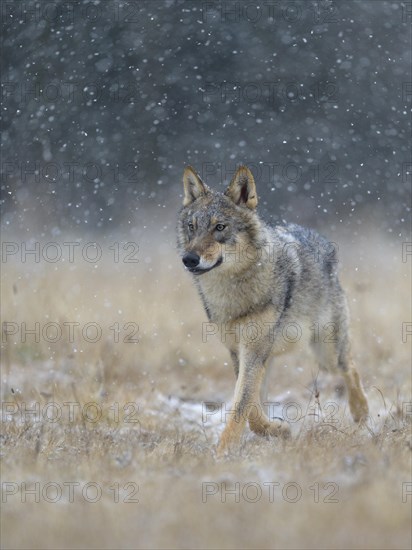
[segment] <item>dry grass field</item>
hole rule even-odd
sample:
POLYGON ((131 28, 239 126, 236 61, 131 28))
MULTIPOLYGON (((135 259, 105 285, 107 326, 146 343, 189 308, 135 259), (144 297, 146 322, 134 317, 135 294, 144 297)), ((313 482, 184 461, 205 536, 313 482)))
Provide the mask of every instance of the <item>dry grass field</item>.
POLYGON ((352 319, 353 355, 361 373, 370 402, 371 416, 368 427, 357 428, 350 418, 340 379, 317 369, 309 353, 283 357, 274 362, 268 382, 268 400, 291 420, 293 437, 287 442, 261 439, 247 430, 238 454, 218 461, 214 450, 225 419, 219 404, 229 409, 235 380, 226 350, 217 337, 202 339, 202 327, 206 319, 197 294, 175 251, 173 224, 149 220, 136 230, 98 240, 102 258, 89 263, 96 249, 83 247, 96 238, 83 236, 79 246, 73 246, 73 262, 64 243, 77 240, 75 235, 42 238, 39 263, 30 255, 23 264, 20 255, 23 239, 6 234, 3 240, 16 242, 19 250, 2 261, 2 379, 1 467, 2 489, 1 548, 191 548, 406 549, 411 547, 412 478, 411 473, 411 338, 405 335, 411 320, 411 256, 402 261, 402 242, 410 239, 377 232, 372 226, 355 234, 337 230, 331 236, 339 245, 342 283, 348 293, 352 319), (44 261, 55 257, 57 249, 45 243, 59 242, 63 257, 57 262, 44 261), (138 243, 138 249, 123 249, 125 241, 138 243))

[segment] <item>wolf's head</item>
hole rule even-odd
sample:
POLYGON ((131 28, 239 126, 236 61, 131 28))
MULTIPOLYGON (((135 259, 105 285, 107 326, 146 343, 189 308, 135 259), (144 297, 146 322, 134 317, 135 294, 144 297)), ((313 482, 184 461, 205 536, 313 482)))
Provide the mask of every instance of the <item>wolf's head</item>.
POLYGON ((183 208, 180 213, 178 228, 178 241, 183 263, 190 272, 196 275, 200 275, 217 268, 224 270, 229 267, 239 269, 245 266, 245 262, 240 260, 240 253, 250 246, 255 248, 259 246, 261 223, 256 213, 257 199, 255 182, 252 174, 247 167, 241 166, 235 174, 225 192, 221 193, 213 190, 208 187, 190 166, 185 169, 183 177, 184 193, 183 208))

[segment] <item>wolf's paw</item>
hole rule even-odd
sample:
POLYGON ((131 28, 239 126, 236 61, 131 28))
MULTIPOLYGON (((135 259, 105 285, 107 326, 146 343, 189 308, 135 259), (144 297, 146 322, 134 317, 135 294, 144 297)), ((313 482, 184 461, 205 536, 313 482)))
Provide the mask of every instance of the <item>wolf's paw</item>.
POLYGON ((223 441, 219 441, 216 451, 216 457, 219 459, 221 459, 230 454, 230 446, 224 443, 221 442, 223 441))
POLYGON ((233 455, 236 455, 239 451, 240 447, 240 443, 236 441, 230 441, 223 439, 221 439, 218 444, 216 451, 216 457, 219 459, 233 455))
POLYGON ((274 437, 281 437, 284 439, 289 439, 291 436, 291 430, 288 422, 280 418, 276 418, 269 422, 267 433, 267 435, 274 437))
POLYGON ((259 435, 268 437, 281 437, 284 439, 290 438, 291 434, 290 426, 287 422, 280 418, 276 418, 270 421, 262 421, 260 422, 249 420, 249 424, 252 431, 259 435))
POLYGON ((217 447, 216 454, 217 458, 221 458, 230 454, 234 452, 239 449, 239 447, 241 436, 241 430, 233 429, 230 425, 226 427, 221 436, 217 447))

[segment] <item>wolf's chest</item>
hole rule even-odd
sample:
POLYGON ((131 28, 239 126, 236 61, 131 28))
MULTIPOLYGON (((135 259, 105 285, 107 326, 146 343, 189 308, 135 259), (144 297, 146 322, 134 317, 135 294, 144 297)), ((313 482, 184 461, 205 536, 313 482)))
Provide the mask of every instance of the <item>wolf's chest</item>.
POLYGON ((249 315, 255 311, 260 309, 265 305, 271 303, 273 298, 270 286, 258 277, 244 279, 221 276, 206 277, 198 283, 199 290, 206 310, 212 322, 218 323, 231 321, 249 315))
POLYGON ((247 307, 249 300, 247 293, 244 293, 234 285, 227 284, 225 285, 199 285, 199 289, 206 311, 212 322, 224 322, 235 319, 242 315, 247 307))

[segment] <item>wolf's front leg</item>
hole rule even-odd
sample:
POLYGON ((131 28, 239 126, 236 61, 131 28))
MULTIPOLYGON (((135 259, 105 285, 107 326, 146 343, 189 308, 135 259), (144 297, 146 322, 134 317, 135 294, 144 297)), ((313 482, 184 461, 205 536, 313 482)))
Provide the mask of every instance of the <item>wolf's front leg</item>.
POLYGON ((219 457, 239 444, 247 419, 251 429, 260 435, 278 435, 289 436, 289 429, 287 424, 281 421, 270 421, 265 414, 262 407, 260 399, 260 391, 265 372, 265 368, 263 358, 258 355, 255 351, 243 350, 240 355, 239 374, 237 380, 230 418, 222 435, 217 450, 219 457))
POLYGON ((220 439, 217 451, 220 456, 238 444, 241 438, 251 407, 257 400, 259 394, 260 384, 263 376, 264 368, 263 362, 253 353, 242 352, 239 357, 239 367, 232 406, 232 409, 228 415, 229 419, 220 439))

